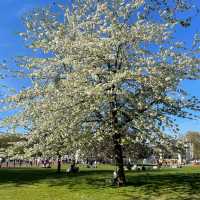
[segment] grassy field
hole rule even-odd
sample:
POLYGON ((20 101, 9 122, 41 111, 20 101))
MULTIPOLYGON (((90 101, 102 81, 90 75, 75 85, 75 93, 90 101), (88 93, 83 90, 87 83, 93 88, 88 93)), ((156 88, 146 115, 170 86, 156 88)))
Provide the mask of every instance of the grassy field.
POLYGON ((200 200, 200 168, 165 169, 155 171, 137 172, 127 172, 128 185, 125 187, 119 188, 112 186, 110 180, 112 176, 113 168, 110 166, 101 166, 96 169, 91 169, 81 168, 80 174, 67 176, 64 171, 59 175, 55 173, 55 169, 38 169, 34 168, 28 169, 0 169, 0 199, 3 200, 188 200, 200 200))

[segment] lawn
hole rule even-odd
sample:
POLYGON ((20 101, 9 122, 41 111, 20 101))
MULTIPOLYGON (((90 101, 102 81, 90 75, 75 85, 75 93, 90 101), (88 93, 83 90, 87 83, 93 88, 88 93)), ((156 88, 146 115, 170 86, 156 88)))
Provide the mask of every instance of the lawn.
POLYGON ((165 169, 155 171, 137 172, 127 172, 128 186, 119 188, 112 186, 110 180, 112 176, 112 172, 113 168, 109 166, 101 166, 96 169, 91 169, 81 168, 80 174, 67 176, 64 171, 59 175, 55 173, 55 169, 40 169, 36 168, 26 169, 0 169, 0 199, 3 200, 174 200, 200 200, 200 168, 165 169))

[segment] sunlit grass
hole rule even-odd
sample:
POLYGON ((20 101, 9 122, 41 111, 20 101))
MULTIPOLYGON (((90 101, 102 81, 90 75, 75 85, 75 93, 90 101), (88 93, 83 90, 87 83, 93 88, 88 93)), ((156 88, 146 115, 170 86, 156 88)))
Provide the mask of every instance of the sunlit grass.
POLYGON ((55 169, 42 169, 38 168, 24 169, 0 169, 0 199, 5 200, 81 200, 148 200, 180 200, 185 199, 195 200, 200 199, 200 168, 165 169, 155 171, 137 172, 127 172, 128 185, 126 187, 118 188, 111 185, 111 179, 114 166, 101 166, 96 169, 89 169, 81 167, 80 173, 78 174, 67 176, 64 169, 60 175, 56 174, 55 169))

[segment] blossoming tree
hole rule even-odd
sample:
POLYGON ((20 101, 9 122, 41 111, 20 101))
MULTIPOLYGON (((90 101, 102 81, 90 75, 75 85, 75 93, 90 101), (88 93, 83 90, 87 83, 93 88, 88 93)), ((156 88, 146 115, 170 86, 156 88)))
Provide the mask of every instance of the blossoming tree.
MULTIPOLYGON (((4 124, 12 124, 25 127, 29 132, 31 140, 35 142, 35 146, 47 147, 58 155, 66 148, 80 149, 94 142, 100 144, 104 141, 109 140, 108 144, 112 147, 118 170, 118 183, 125 184, 125 177, 123 165, 123 145, 130 142, 146 139, 150 141, 157 140, 162 137, 161 131, 163 127, 167 127, 177 133, 178 129, 174 123, 175 117, 193 118, 193 111, 199 111, 199 101, 194 97, 190 98, 184 90, 180 88, 180 81, 186 79, 199 79, 199 65, 200 61, 196 53, 195 44, 193 49, 186 49, 183 43, 172 36, 177 27, 188 27, 191 19, 181 20, 175 17, 175 12, 189 9, 183 1, 173 1, 168 6, 165 0, 159 2, 155 0, 132 0, 128 1, 118 0, 105 1, 85 0, 83 1, 75 1, 68 7, 60 6, 63 16, 56 15, 49 9, 34 10, 31 15, 24 17, 27 31, 19 34, 28 42, 28 47, 46 54, 42 57, 24 57, 19 60, 19 64, 29 69, 28 75, 34 86, 6 99, 10 106, 22 108, 17 114, 5 119, 4 124)), ((196 42, 200 41, 196 36, 196 42)))

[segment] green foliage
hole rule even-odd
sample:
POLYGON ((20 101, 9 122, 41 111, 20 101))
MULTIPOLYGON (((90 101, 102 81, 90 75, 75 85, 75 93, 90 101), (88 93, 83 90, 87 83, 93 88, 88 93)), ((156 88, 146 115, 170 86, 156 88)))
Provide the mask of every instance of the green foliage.
POLYGON ((20 154, 21 155, 25 153, 24 150, 24 145, 27 141, 27 138, 25 136, 18 134, 1 134, 0 137, 0 157, 5 157, 10 156, 12 157, 20 154))
POLYGON ((200 159, 200 133, 198 132, 192 131, 188 131, 190 132, 187 132, 185 137, 186 141, 192 144, 192 148, 193 156, 194 159, 200 159))
POLYGON ((22 135, 16 134, 0 134, 0 148, 6 148, 11 145, 12 145, 17 142, 22 141, 26 140, 25 139, 22 135))

